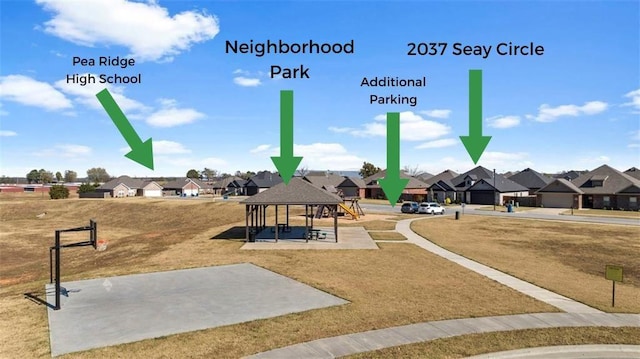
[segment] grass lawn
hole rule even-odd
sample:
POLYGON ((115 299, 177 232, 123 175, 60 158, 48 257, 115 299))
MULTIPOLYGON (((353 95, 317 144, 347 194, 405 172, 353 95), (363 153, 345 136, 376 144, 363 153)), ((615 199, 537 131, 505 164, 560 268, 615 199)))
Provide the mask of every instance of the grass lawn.
POLYGON ((503 218, 467 215, 456 221, 451 218, 412 222, 412 229, 424 237, 445 248, 540 286, 608 312, 625 312, 640 313, 640 227, 503 218), (604 278, 605 264, 621 265, 624 269, 624 283, 616 284, 616 307, 611 308, 611 282, 604 278))
MULTIPOLYGON (((516 212, 528 211, 536 209, 538 207, 517 207, 513 206, 513 211, 516 212)), ((495 207, 491 206, 485 206, 481 207, 475 208, 475 210, 488 211, 493 211, 495 207)), ((506 206, 496 206, 496 212, 507 212, 508 210, 506 206)))
POLYGON ((580 328, 559 328, 520 330, 508 332, 497 332, 482 334, 475 334, 443 339, 383 349, 378 351, 363 353, 346 357, 350 359, 369 358, 419 358, 441 359, 460 358, 494 352, 546 346, 592 344, 627 344, 640 345, 640 328, 628 328, 578 327, 580 328))
MULTIPOLYGON (((627 211, 613 210, 591 209, 583 209, 579 210, 573 210, 573 215, 584 216, 614 217, 619 218, 633 218, 640 219, 640 211, 627 211)), ((572 210, 568 210, 561 213, 563 215, 572 215, 572 210)))
MULTIPOLYGON (((0 279, 0 358, 50 358, 47 315, 46 308, 24 298, 24 292, 44 297, 44 285, 48 280, 48 247, 53 243, 53 230, 86 225, 90 217, 98 221, 99 238, 109 240, 108 251, 96 252, 86 247, 64 249, 63 254, 63 281, 68 281, 128 274, 246 262, 253 263, 350 301, 347 305, 315 310, 263 320, 153 339, 65 356, 71 358, 107 357, 111 358, 150 357, 236 357, 319 338, 432 320, 533 312, 554 312, 555 308, 526 296, 409 244, 379 243, 381 250, 303 251, 240 251, 244 234, 244 206, 236 203, 204 200, 122 199, 95 200, 89 199, 47 200, 0 196, 0 279), (39 219, 35 215, 47 211, 46 217, 39 219)), ((67 241, 85 240, 85 233, 63 237, 67 241)), ((391 221, 376 219, 371 227, 378 227, 391 221)), ((366 221, 351 221, 363 225, 366 221)))
POLYGON ((408 239, 405 236, 400 233, 393 231, 389 231, 391 232, 369 232, 369 235, 375 240, 397 240, 399 241, 408 239))

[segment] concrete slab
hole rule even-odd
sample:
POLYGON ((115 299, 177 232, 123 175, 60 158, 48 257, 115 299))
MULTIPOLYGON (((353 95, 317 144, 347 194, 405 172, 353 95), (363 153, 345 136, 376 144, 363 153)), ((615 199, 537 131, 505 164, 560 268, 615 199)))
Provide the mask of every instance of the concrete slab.
MULTIPOLYGON (((238 323, 342 304, 349 302, 299 282, 254 265, 245 263, 241 264, 124 276, 62 283, 68 294, 61 298, 61 310, 48 309, 52 356, 95 348, 131 342, 179 333, 238 323)), ((53 291, 47 289, 47 302, 54 303, 53 291)))
POLYGON ((338 227, 338 241, 336 244, 333 232, 333 228, 325 227, 314 227, 328 234, 325 240, 310 240, 307 242, 303 239, 296 238, 286 239, 282 239, 277 242, 274 240, 267 240, 256 242, 246 242, 240 249, 247 250, 328 250, 351 249, 380 249, 375 242, 363 227, 338 227))

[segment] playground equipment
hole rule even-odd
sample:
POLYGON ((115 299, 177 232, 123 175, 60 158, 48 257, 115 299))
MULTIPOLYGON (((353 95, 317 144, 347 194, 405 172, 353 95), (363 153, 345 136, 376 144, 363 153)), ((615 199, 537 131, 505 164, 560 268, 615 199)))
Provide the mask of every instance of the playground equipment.
MULTIPOLYGON (((345 202, 338 204, 341 209, 346 213, 352 216, 353 219, 357 219, 361 216, 364 216, 364 212, 358 203, 358 198, 353 198, 351 199, 344 199, 345 202), (345 205, 350 202, 349 206, 345 205)), ((314 218, 333 217, 333 209, 329 206, 319 205, 314 218)))
POLYGON ((106 241, 97 239, 97 224, 92 218, 87 226, 68 229, 55 230, 55 242, 54 246, 50 247, 50 283, 55 283, 55 301, 54 310, 58 310, 61 308, 60 303, 61 285, 60 287, 61 267, 61 249, 74 247, 91 246, 97 250, 102 250, 106 249, 106 241), (61 233, 66 232, 78 232, 81 231, 89 231, 89 240, 80 242, 65 244, 61 244, 61 233), (53 264, 54 260, 53 252, 55 251, 55 269, 53 264))

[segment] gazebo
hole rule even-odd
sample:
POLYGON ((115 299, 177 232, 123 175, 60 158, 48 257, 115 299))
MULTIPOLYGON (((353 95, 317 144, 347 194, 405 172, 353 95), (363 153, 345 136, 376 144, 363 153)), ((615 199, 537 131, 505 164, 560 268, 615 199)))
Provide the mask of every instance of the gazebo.
POLYGON ((250 197, 242 202, 246 207, 246 240, 249 241, 261 232, 273 233, 276 243, 280 236, 291 238, 291 228, 289 224, 289 206, 305 206, 305 225, 302 239, 308 240, 314 231, 313 227, 314 209, 320 206, 327 206, 332 214, 334 225, 335 241, 338 242, 338 228, 337 221, 338 205, 343 202, 340 197, 325 190, 317 187, 300 178, 295 177, 290 180, 289 184, 281 183, 250 197), (267 209, 270 205, 275 208, 275 222, 273 226, 267 225, 267 209), (278 210, 281 205, 285 207, 286 218, 285 223, 278 223, 278 210))

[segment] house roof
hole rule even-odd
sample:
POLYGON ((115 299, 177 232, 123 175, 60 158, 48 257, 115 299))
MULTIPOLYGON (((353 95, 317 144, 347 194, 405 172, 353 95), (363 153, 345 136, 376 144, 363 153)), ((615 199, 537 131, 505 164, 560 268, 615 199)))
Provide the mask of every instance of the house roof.
POLYGON ((342 199, 338 196, 315 186, 299 177, 295 177, 290 180, 288 185, 284 183, 278 184, 266 190, 248 198, 241 202, 243 204, 266 205, 325 205, 342 203, 342 199))
POLYGON ((624 191, 630 187, 635 186, 640 186, 640 180, 619 171, 607 165, 603 165, 571 181, 586 194, 615 194, 624 191), (600 181, 602 181, 602 185, 598 185, 600 181))
POLYGON ((269 188, 273 186, 283 182, 281 177, 276 173, 272 173, 268 171, 261 171, 249 179, 246 184, 247 186, 251 183, 260 188, 269 188))
POLYGON ((355 186, 359 188, 366 188, 366 184, 362 178, 358 177, 345 177, 342 182, 337 186, 340 187, 351 187, 355 186))
POLYGON ((211 186, 213 188, 219 188, 223 189, 228 187, 232 182, 237 181, 241 181, 245 182, 246 181, 241 178, 236 176, 228 176, 230 177, 221 178, 214 182, 211 186))
POLYGON ((433 177, 434 177, 434 175, 430 173, 426 172, 423 172, 419 174, 415 177, 424 182, 429 179, 433 177))
POLYGON ((111 180, 98 187, 98 189, 107 190, 112 190, 120 184, 122 184, 131 189, 143 188, 144 184, 142 180, 137 179, 124 175, 117 178, 111 180))
POLYGON ((200 181, 196 179, 192 178, 188 178, 182 177, 184 178, 179 178, 173 181, 168 182, 162 187, 165 189, 170 189, 168 190, 177 189, 181 189, 185 187, 189 182, 193 182, 194 183, 200 188, 204 188, 204 184, 200 181))
POLYGON ((336 187, 344 181, 344 177, 342 176, 331 174, 325 174, 321 175, 307 175, 302 178, 317 187, 321 188, 325 187, 330 186, 336 187))
POLYGON ((507 178, 510 180, 530 189, 539 189, 545 186, 554 180, 530 168, 527 168, 522 171, 507 178))
MULTIPOLYGON (((425 188, 425 190, 428 186, 426 183, 414 177, 410 176, 403 171, 400 171, 400 178, 410 179, 405 189, 425 188)), ((386 169, 364 179, 366 186, 372 188, 377 188, 381 187, 377 184, 377 180, 386 176, 386 169)))
POLYGON ((468 191, 475 191, 474 187, 478 187, 481 183, 485 183, 497 191, 501 193, 516 192, 521 192, 528 191, 528 188, 517 183, 501 175, 496 174, 495 179, 495 187, 494 184, 494 178, 489 179, 485 178, 479 180, 473 185, 468 188, 468 191))
POLYGON ((465 179, 470 175, 472 179, 475 176, 474 180, 478 180, 482 179, 493 178, 493 172, 481 166, 478 166, 464 173, 459 175, 451 180, 451 183, 455 186, 457 190, 462 191, 466 190, 468 188, 465 183, 465 179))
POLYGON ((627 170, 623 172, 628 175, 637 179, 640 179, 640 169, 639 169, 635 167, 632 167, 627 170))
POLYGON ((579 177, 580 175, 580 173, 574 170, 572 170, 570 171, 552 175, 555 178, 563 178, 568 180, 571 181, 579 177))
POLYGON ((575 193, 582 194, 585 193, 572 182, 564 178, 556 178, 535 193, 575 193))
POLYGON ((447 181, 447 184, 452 179, 458 176, 459 174, 454 171, 450 170, 446 170, 424 181, 427 185, 431 185, 436 183, 441 180, 443 180, 447 181))

